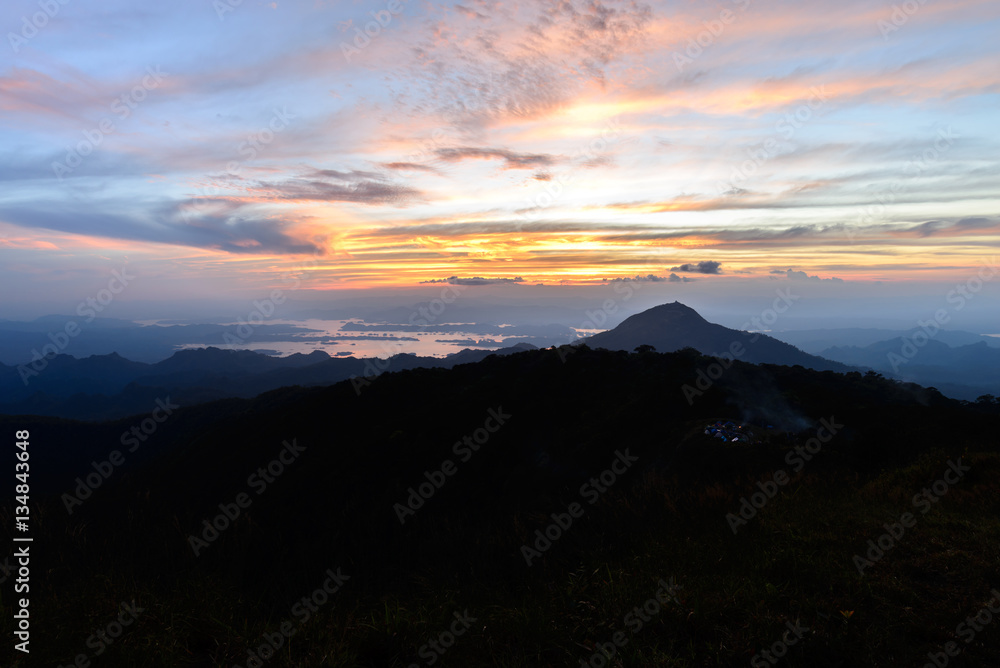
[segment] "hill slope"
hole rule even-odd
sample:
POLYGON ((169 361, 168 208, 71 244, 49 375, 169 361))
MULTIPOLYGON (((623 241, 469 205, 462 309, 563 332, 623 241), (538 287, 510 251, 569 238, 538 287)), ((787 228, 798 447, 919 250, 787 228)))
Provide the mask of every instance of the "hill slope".
MULTIPOLYGON (((930 391, 869 376, 736 362, 691 406, 680 391, 715 361, 691 353, 631 354, 582 347, 566 357, 553 350, 532 351, 446 369, 418 369, 381 375, 359 396, 349 382, 322 388, 285 388, 258 397, 177 409, 141 447, 151 460, 134 462, 132 453, 70 516, 65 496, 35 497, 35 569, 46 576, 31 582, 37 661, 60 666, 89 649, 85 639, 112 620, 123 602, 135 601, 145 612, 101 657, 111 666, 241 665, 288 621, 297 634, 268 662, 270 666, 426 666, 427 649, 465 611, 477 620, 434 664, 445 666, 563 666, 584 663, 621 630, 629 642, 616 649, 623 666, 745 665, 797 621, 810 631, 783 659, 788 666, 914 665, 949 639, 957 623, 977 611, 995 585, 996 546, 1000 541, 994 407, 967 406, 930 391), (886 522, 913 508, 910 498, 936 481, 958 457, 971 469, 893 549, 860 576, 851 559, 880 535, 886 522), (702 436, 705 421, 764 408, 798 417, 802 431, 760 430, 759 446, 737 447, 702 436), (638 629, 626 617, 673 577, 680 586, 676 600, 663 601, 638 629), (341 568, 349 580, 306 618, 297 604, 341 568), (769 484, 775 491, 735 534, 727 517, 769 484), (815 449, 823 424, 836 433, 815 449)), ((117 444, 124 425, 82 424, 50 419, 0 417, 3 428, 31 430, 33 490, 39 490, 54 460, 74 455, 77 470, 64 472, 57 487, 70 495, 117 444)), ((996 665, 1000 657, 986 632, 962 652, 971 665, 996 665)), ((12 633, 12 617, 3 616, 0 632, 12 633)), ((14 515, 7 502, 0 517, 14 515)))
POLYGON ((116 354, 96 355, 81 359, 66 355, 59 355, 34 365, 0 366, 0 413, 56 416, 75 419, 108 420, 147 412, 157 398, 169 397, 176 403, 187 405, 232 397, 250 398, 270 390, 295 385, 311 386, 331 384, 355 377, 362 387, 383 371, 438 367, 449 368, 458 364, 478 362, 491 355, 506 355, 535 348, 529 343, 520 343, 500 350, 465 349, 442 358, 400 354, 387 359, 343 357, 332 358, 324 351, 275 357, 247 350, 220 349, 212 347, 177 351, 168 359, 152 364, 129 361, 116 354))
POLYGON ((804 366, 816 370, 847 371, 851 368, 844 364, 805 353, 791 345, 764 334, 744 332, 708 322, 693 309, 676 301, 651 308, 628 318, 613 329, 584 339, 585 344, 594 348, 630 351, 641 345, 651 345, 659 352, 674 352, 690 346, 705 355, 731 356, 746 362, 804 366))

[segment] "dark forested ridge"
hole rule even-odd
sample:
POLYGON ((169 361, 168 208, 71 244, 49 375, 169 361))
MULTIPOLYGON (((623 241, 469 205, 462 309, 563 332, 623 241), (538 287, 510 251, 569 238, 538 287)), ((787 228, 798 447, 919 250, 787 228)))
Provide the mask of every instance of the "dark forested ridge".
MULTIPOLYGON (((255 398, 176 407, 141 441, 130 429, 151 418, 143 414, 112 423, 78 423, 54 418, 0 417, 7 430, 30 429, 34 483, 50 492, 36 507, 34 610, 39 644, 31 659, 63 666, 82 653, 111 665, 249 665, 252 655, 288 621, 298 633, 283 641, 268 665, 410 666, 433 665, 576 666, 610 646, 621 666, 744 665, 772 646, 792 622, 809 628, 783 659, 790 665, 912 665, 952 637, 956 624, 979 609, 997 582, 997 403, 952 401, 932 389, 900 384, 878 376, 722 361, 687 350, 669 354, 616 352, 566 346, 487 359, 446 369, 414 369, 384 374, 359 388, 349 381, 326 387, 277 389, 255 398), (969 469, 893 547, 859 572, 854 558, 905 512, 918 513, 910 498, 935 482, 957 458, 969 469), (98 658, 87 642, 125 600, 144 609, 134 624, 98 658), (330 571, 350 577, 307 617, 296 603, 323 583, 330 571), (753 436, 750 443, 729 443, 705 434, 705 425, 721 420, 740 422, 753 436), (637 629, 628 611, 658 596, 660 579, 680 585, 637 629), (476 618, 444 653, 427 647, 460 615, 476 618), (124 460, 88 494, 80 488, 117 450, 124 460), (742 501, 771 489, 762 507, 741 511, 742 501), (620 632, 628 643, 606 645, 620 632)), ((990 628, 962 650, 973 666, 1000 660, 990 628)), ((13 514, 8 502, 2 512, 5 527, 13 514)))
POLYGON ((150 364, 128 360, 117 354, 95 355, 80 359, 67 355, 60 355, 31 364, 0 367, 0 413, 46 415, 94 421, 119 418, 151 409, 156 397, 170 396, 177 404, 189 405, 231 397, 249 398, 270 390, 293 385, 327 385, 354 377, 361 378, 360 384, 384 371, 428 367, 446 367, 480 360, 491 354, 507 354, 535 347, 522 343, 495 351, 466 349, 441 358, 399 354, 386 359, 345 357, 331 357, 324 351, 278 357, 248 350, 209 348, 182 350, 159 362, 150 364))
POLYGON ((657 306, 629 317, 612 330, 596 334, 585 340, 589 347, 631 351, 641 345, 649 345, 659 352, 672 352, 690 347, 708 355, 725 355, 746 362, 791 365, 799 365, 818 370, 848 371, 852 367, 807 353, 789 344, 762 333, 730 329, 707 321, 693 309, 677 301, 657 306))

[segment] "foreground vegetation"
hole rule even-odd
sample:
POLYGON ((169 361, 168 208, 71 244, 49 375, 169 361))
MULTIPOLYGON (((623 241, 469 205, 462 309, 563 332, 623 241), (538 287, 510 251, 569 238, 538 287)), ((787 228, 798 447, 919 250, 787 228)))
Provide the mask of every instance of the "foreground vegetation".
MULTIPOLYGON (((691 352, 630 354, 586 350, 536 351, 449 370, 417 370, 383 376, 357 394, 349 382, 323 389, 286 388, 257 398, 182 409, 149 439, 147 461, 128 462, 70 515, 60 494, 52 494, 36 508, 32 600, 34 639, 30 661, 0 648, 2 665, 69 665, 82 653, 95 666, 580 666, 695 666, 772 665, 762 653, 787 666, 922 666, 952 640, 962 651, 948 666, 1000 665, 1000 624, 985 624, 968 643, 956 628, 1000 590, 1000 470, 994 401, 966 404, 878 377, 736 363, 689 403, 683 391, 715 362, 691 352), (705 423, 720 417, 748 421, 756 437, 753 445, 723 443, 703 435, 705 423), (292 441, 305 449, 261 490, 247 480, 292 441), (397 507, 450 458, 455 470, 410 514, 397 507), (491 411, 509 417, 464 460, 454 445, 486 425, 491 411), (209 541, 202 524, 235 504, 243 492, 252 502, 209 541), (100 637, 125 604, 138 611, 99 656, 100 637), (634 463, 593 485, 625 450, 634 463), (896 530, 876 560, 867 542, 896 530), (259 664, 253 657, 268 641, 280 648, 259 664), (734 522, 755 492, 767 498, 734 522), (317 596, 333 572, 340 575, 333 592, 317 596), (915 520, 898 534, 904 512, 915 520), (548 527, 555 540, 537 542, 548 527)), ((117 425, 72 425, 89 461, 118 447, 117 425)), ((29 423, 38 449, 68 426, 56 420, 29 423)), ((3 587, 3 634, 11 638, 10 580, 3 587)), ((5 428, 25 428, 26 418, 2 418, 5 428)), ((0 523, 11 526, 11 505, 4 503, 0 523)))

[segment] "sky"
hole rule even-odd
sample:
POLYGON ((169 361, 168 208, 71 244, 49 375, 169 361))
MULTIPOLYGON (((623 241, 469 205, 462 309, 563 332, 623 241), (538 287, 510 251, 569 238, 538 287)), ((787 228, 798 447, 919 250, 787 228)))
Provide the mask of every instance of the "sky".
MULTIPOLYGON (((882 305, 926 297, 912 312, 936 308, 953 288, 998 263, 1000 232, 1000 114, 1000 3, 983 0, 883 2, 724 1, 720 3, 589 0, 429 2, 418 0, 276 2, 205 0, 157 4, 115 1, 9 0, 0 12, 0 282, 0 317, 71 307, 112 280, 115 270, 135 277, 122 300, 176 305, 249 298, 302 280, 312 301, 345 295, 428 294, 447 283, 493 286, 515 301, 541 285, 608 290, 614 279, 639 277, 667 302, 693 291, 709 304, 739 303, 744 294, 770 300, 778 284, 820 286, 827 303, 882 305)), ((976 307, 997 303, 997 283, 986 281, 976 307)))

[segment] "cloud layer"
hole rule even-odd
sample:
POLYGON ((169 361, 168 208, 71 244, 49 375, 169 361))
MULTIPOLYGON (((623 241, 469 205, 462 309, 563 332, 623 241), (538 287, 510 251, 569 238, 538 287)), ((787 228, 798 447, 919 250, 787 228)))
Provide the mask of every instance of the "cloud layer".
MULTIPOLYGON (((351 3, 240 4, 220 17, 209 2, 198 9, 144 8, 113 0, 98 15, 82 3, 62 6, 59 19, 12 47, 0 63, 0 182, 0 225, 9 232, 0 249, 5 265, 60 270, 131 249, 184 276, 207 266, 229 281, 281 275, 306 257, 320 257, 321 286, 414 285, 433 280, 460 283, 604 283, 610 275, 635 281, 706 285, 757 277, 823 284, 969 274, 1000 241, 999 147, 995 129, 1000 47, 990 36, 1000 28, 1000 4, 983 0, 923 4, 901 25, 892 24, 892 7, 851 0, 845 3, 735 1, 721 6, 631 0, 411 3, 375 31, 367 8, 351 3), (99 33, 102 50, 87 46, 99 33)), ((5 10, 6 26, 22 25, 14 6, 5 10)))

